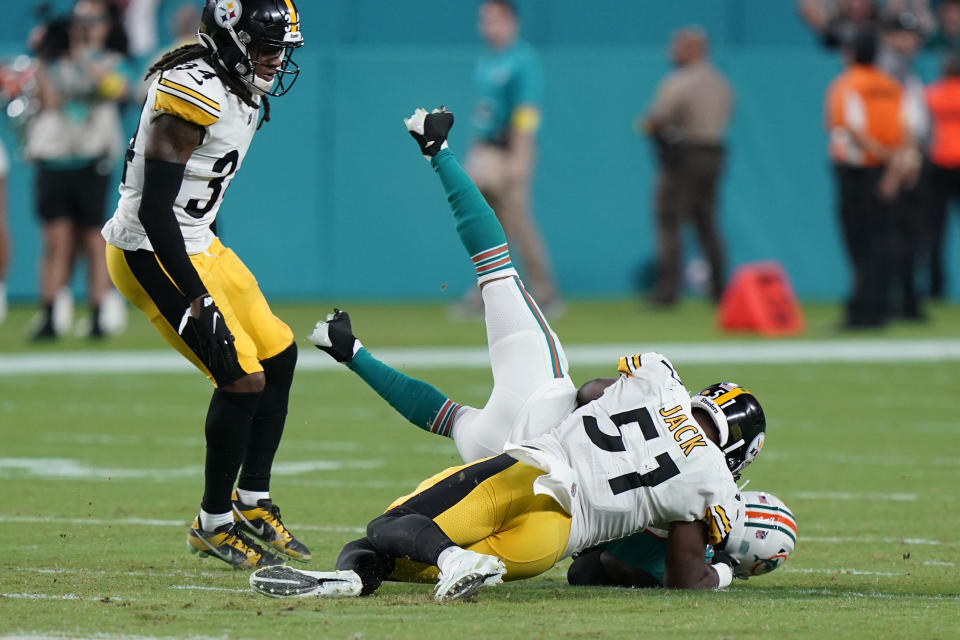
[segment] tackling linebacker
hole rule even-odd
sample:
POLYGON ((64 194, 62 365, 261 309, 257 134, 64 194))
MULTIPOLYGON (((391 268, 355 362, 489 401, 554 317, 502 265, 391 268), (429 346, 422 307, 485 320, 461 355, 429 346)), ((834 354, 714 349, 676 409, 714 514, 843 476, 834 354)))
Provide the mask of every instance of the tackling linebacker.
POLYGON ((271 468, 283 431, 297 354, 291 329, 272 313, 252 274, 232 251, 224 246, 211 230, 224 194, 243 161, 256 130, 270 115, 268 96, 281 96, 289 90, 300 72, 291 55, 303 42, 298 11, 291 0, 206 0, 197 44, 181 47, 164 56, 147 73, 152 79, 135 136, 127 153, 116 214, 104 227, 109 273, 118 290, 148 317, 161 336, 211 380, 215 387, 205 420, 206 454, 204 491, 200 512, 187 531, 187 545, 191 552, 214 556, 238 569, 282 563, 275 553, 306 562, 311 552, 287 530, 269 493, 271 468), (252 532, 272 550, 266 550, 246 536, 252 532))
POLYGON ((726 553, 717 553, 712 566, 703 562, 707 542, 721 547, 745 512, 731 472, 749 464, 762 442, 764 420, 759 408, 739 422, 730 421, 710 396, 753 397, 736 385, 706 390, 694 407, 670 361, 654 352, 620 358, 618 379, 596 380, 582 388, 584 405, 570 414, 577 395, 569 382, 561 349, 513 270, 501 226, 447 147, 446 138, 454 118, 448 111, 418 112, 405 123, 443 182, 462 241, 475 264, 487 311, 487 328, 496 388, 483 411, 459 406, 425 383, 407 378, 373 359, 352 334, 347 315, 337 311, 328 323, 320 323, 311 339, 340 361, 345 362, 412 422, 435 431, 450 431, 465 460, 485 455, 484 444, 500 450, 504 432, 524 439, 506 443, 505 453, 441 472, 395 503, 367 526, 367 536, 343 547, 335 572, 305 572, 286 567, 264 567, 250 577, 257 591, 274 596, 371 594, 386 579, 419 581, 440 574, 434 595, 439 602, 472 596, 481 586, 538 575, 572 553, 654 526, 667 528, 666 585, 677 588, 723 588, 732 581, 734 560, 726 553), (523 304, 536 327, 536 348, 514 350, 510 333, 519 322, 514 314, 497 323, 503 311, 523 304), (486 431, 460 428, 480 422, 499 397, 505 398, 496 414, 509 420, 499 425, 499 442, 486 431), (541 394, 519 395, 510 387, 518 381, 535 387, 558 381, 552 402, 541 394), (550 374, 531 382, 522 375, 497 375, 523 365, 543 367, 550 374), (524 433, 543 412, 556 416, 536 433, 524 433), (536 399, 538 411, 529 416, 524 400, 536 399))

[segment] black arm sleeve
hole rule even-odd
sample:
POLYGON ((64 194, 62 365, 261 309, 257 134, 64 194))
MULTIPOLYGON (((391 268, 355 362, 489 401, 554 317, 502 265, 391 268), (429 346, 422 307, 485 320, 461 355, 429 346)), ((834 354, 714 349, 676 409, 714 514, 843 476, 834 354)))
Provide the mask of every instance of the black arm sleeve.
POLYGON ((173 208, 183 180, 186 165, 146 158, 144 169, 144 183, 138 216, 161 264, 187 299, 191 301, 206 293, 206 288, 186 253, 184 239, 174 214, 173 208))

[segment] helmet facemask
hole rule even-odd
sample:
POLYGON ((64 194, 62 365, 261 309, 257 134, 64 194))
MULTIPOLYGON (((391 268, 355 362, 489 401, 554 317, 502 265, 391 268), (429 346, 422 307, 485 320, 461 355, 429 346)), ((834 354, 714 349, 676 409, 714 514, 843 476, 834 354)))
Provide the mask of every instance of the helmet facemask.
POLYGON ((300 66, 292 60, 294 50, 303 45, 299 14, 291 0, 284 0, 285 7, 273 0, 207 0, 198 37, 205 46, 215 53, 217 59, 228 72, 241 80, 256 95, 282 96, 289 91, 299 76, 300 66), (272 74, 270 79, 262 78, 257 72, 272 74))
POLYGON ((754 396, 746 389, 732 383, 718 383, 708 387, 692 397, 691 402, 693 407, 703 409, 712 419, 718 430, 718 444, 725 458, 727 466, 735 479, 739 479, 741 473, 758 455, 764 444, 766 423, 762 409, 754 396))
POLYGON ((240 55, 229 56, 217 48, 213 40, 201 32, 201 41, 218 52, 221 63, 231 72, 237 75, 255 94, 276 97, 284 95, 292 88, 300 73, 300 67, 293 59, 293 52, 303 44, 302 36, 288 41, 264 39, 254 42, 246 32, 237 32, 229 26, 224 28, 236 45, 240 55), (257 72, 263 68, 267 68, 275 72, 274 78, 268 80, 259 76, 257 72), (261 61, 262 57, 272 58, 282 49, 279 63, 275 66, 261 61), (228 59, 236 57, 236 61, 228 59))

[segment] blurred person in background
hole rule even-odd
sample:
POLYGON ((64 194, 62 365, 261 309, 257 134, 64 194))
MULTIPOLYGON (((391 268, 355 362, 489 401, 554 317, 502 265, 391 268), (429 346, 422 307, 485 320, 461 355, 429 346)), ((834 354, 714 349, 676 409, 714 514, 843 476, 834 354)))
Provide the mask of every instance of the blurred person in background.
POLYGON ((48 23, 39 45, 38 90, 41 112, 30 121, 26 135, 24 155, 36 164, 35 204, 43 231, 43 252, 41 260, 41 315, 31 331, 31 339, 54 339, 64 328, 54 317, 54 303, 57 296, 69 283, 76 249, 87 257, 88 296, 91 309, 88 336, 94 338, 103 337, 101 309, 109 288, 105 259, 105 242, 98 232, 104 221, 110 175, 122 150, 123 141, 118 104, 126 98, 127 82, 121 71, 123 56, 107 47, 112 31, 110 8, 101 0, 77 0, 69 19, 48 23))
POLYGON ((832 83, 828 89, 825 108, 829 138, 829 155, 834 164, 837 185, 839 215, 846 247, 853 271, 853 288, 847 303, 843 327, 850 329, 881 327, 887 323, 890 313, 888 303, 890 282, 891 228, 894 204, 890 195, 899 189, 899 181, 908 168, 910 155, 899 153, 908 139, 902 88, 897 81, 876 68, 877 38, 872 32, 864 32, 844 51, 847 68, 832 83))
POLYGON ((801 16, 807 24, 818 36, 825 47, 832 49, 840 49, 852 45, 853 41, 860 32, 878 28, 879 12, 874 0, 798 0, 798 9, 801 16))
POLYGON ((716 224, 716 205, 717 185, 723 169, 725 154, 725 137, 733 109, 734 96, 726 78, 708 60, 708 37, 699 27, 689 27, 674 33, 669 53, 676 69, 661 82, 649 111, 637 124, 655 142, 659 164, 659 172, 656 197, 658 262, 656 281, 651 299, 654 304, 665 306, 676 304, 681 294, 681 223, 690 222, 695 227, 701 249, 710 269, 708 294, 714 302, 720 301, 725 285, 725 252, 716 224))
POLYGON ((937 28, 928 42, 928 46, 947 50, 954 53, 960 53, 960 0, 942 0, 936 7, 936 14, 937 28))
POLYGON ((927 218, 928 202, 928 190, 922 152, 928 141, 930 127, 925 98, 923 81, 915 69, 915 58, 922 45, 919 18, 911 12, 902 11, 883 15, 881 44, 877 57, 877 68, 897 80, 903 89, 907 136, 901 153, 914 157, 909 171, 902 176, 894 191, 885 192, 885 196, 891 201, 893 216, 891 228, 894 257, 891 309, 892 316, 907 320, 924 320, 926 316, 916 288, 916 261, 927 218))
MULTIPOLYGON (((516 5, 510 0, 486 0, 479 6, 479 30, 488 47, 477 63, 474 75, 480 98, 473 115, 473 125, 476 138, 467 158, 467 170, 492 207, 505 230, 509 242, 525 271, 525 279, 545 313, 551 315, 562 310, 545 245, 531 210, 531 189, 537 153, 537 134, 541 120, 542 74, 539 59, 533 48, 519 37, 519 19, 516 5)), ((460 311, 479 313, 482 309, 482 300, 474 287, 467 295, 460 311)))
POLYGON ((10 258, 10 251, 9 230, 7 220, 7 178, 9 171, 9 159, 4 144, 0 140, 0 325, 5 320, 7 312, 7 293, 6 286, 7 274, 10 258))
POLYGON ((932 121, 932 138, 930 148, 931 176, 931 190, 929 211, 930 221, 928 225, 929 232, 924 253, 929 271, 929 294, 931 298, 941 299, 945 296, 944 260, 943 256, 944 236, 949 205, 951 200, 956 204, 960 201, 960 52, 950 54, 944 59, 941 78, 927 87, 926 98, 932 121))

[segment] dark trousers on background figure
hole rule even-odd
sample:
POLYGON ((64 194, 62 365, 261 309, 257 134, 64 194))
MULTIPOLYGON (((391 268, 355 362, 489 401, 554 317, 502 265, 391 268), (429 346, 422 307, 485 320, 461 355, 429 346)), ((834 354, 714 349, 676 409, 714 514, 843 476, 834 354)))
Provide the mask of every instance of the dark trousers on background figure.
POLYGON ((889 319, 890 266, 892 253, 890 234, 893 206, 879 197, 878 186, 883 173, 883 168, 836 165, 839 211, 845 244, 853 273, 852 291, 847 301, 845 326, 852 328, 880 327, 889 319))
POLYGON ((676 303, 682 291, 681 274, 682 249, 680 240, 681 226, 684 222, 693 223, 702 252, 710 267, 710 296, 716 303, 723 294, 725 278, 725 257, 716 222, 716 200, 717 184, 723 168, 725 153, 723 147, 716 145, 672 145, 661 154, 656 197, 656 207, 659 251, 657 277, 652 297, 654 303, 666 305, 676 303))

